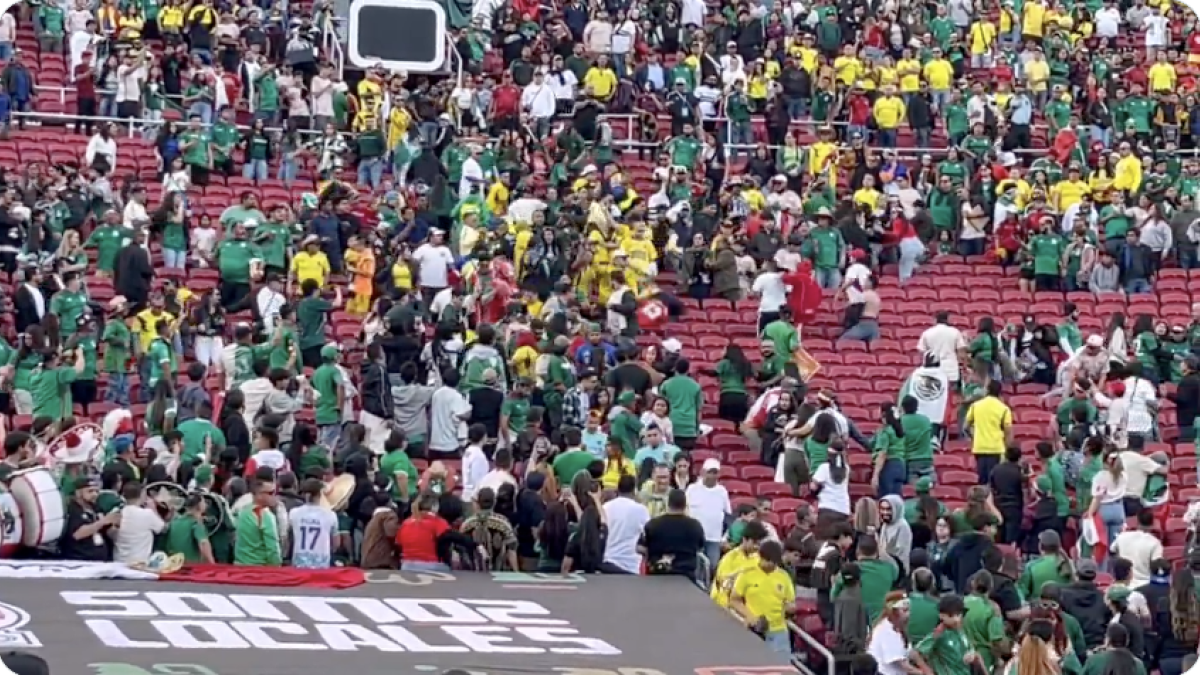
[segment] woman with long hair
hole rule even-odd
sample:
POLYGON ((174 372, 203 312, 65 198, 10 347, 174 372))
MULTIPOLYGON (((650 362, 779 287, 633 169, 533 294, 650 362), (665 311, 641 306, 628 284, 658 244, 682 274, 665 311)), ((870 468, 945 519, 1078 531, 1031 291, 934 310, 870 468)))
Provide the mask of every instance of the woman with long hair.
POLYGON ((817 513, 816 534, 821 540, 828 539, 840 524, 849 522, 851 507, 849 491, 849 469, 844 447, 839 440, 829 447, 828 461, 814 473, 810 487, 811 492, 817 496, 817 513))
POLYGON ((219 289, 213 287, 193 309, 189 322, 195 338, 194 345, 195 359, 200 363, 211 369, 210 372, 220 372, 222 363, 221 356, 224 346, 223 341, 226 325, 225 311, 222 304, 219 289))
POLYGON ((847 553, 853 557, 858 541, 865 536, 877 536, 879 532, 881 523, 876 500, 869 497, 861 497, 855 503, 851 519, 854 531, 854 543, 847 553))
POLYGON ((1052 646, 1055 632, 1055 625, 1048 620, 1038 619, 1029 622, 1017 649, 1015 658, 1011 659, 1005 671, 1005 675, 1058 675, 1062 672, 1060 656, 1052 646))
POLYGON ((686 452, 681 452, 674 457, 670 479, 670 484, 673 489, 685 490, 693 482, 692 469, 692 462, 690 457, 686 452))
POLYGON ((1125 524, 1126 516, 1123 499, 1126 495, 1127 478, 1124 473, 1119 450, 1111 447, 1106 449, 1102 457, 1103 468, 1092 481, 1092 501, 1087 512, 1088 518, 1099 514, 1107 533, 1107 541, 1111 542, 1115 540, 1125 524))
POLYGON ((668 401, 662 397, 656 397, 648 409, 643 412, 640 418, 644 435, 646 430, 652 424, 656 426, 662 434, 664 443, 673 444, 673 427, 669 414, 670 410, 668 401))
POLYGON ((993 317, 984 317, 979 320, 975 337, 968 346, 968 352, 973 363, 984 366, 992 379, 998 379, 1001 374, 1000 367, 1001 353, 999 339, 996 335, 995 323, 993 317))
POLYGON ((152 398, 147 407, 144 421, 148 436, 161 436, 173 429, 176 411, 174 384, 171 377, 163 377, 154 386, 152 398))
POLYGON ((605 513, 600 502, 599 485, 593 481, 593 491, 588 494, 588 504, 582 509, 577 530, 568 543, 562 563, 561 573, 566 574, 576 570, 582 573, 596 573, 603 564, 603 559, 607 529, 605 513))
POLYGON ((962 509, 954 511, 950 516, 955 536, 961 535, 971 531, 971 524, 982 516, 990 518, 997 523, 1001 522, 1001 517, 998 511, 992 503, 990 489, 984 486, 976 485, 968 489, 966 505, 962 509))
POLYGON ((775 405, 767 414, 765 422, 760 430, 761 438, 761 448, 760 459, 764 466, 774 467, 780 454, 784 452, 786 461, 786 451, 783 447, 786 429, 789 423, 795 419, 798 411, 796 402, 791 393, 783 390, 779 395, 775 405))
POLYGON ((560 500, 551 503, 547 506, 543 519, 536 532, 536 539, 539 558, 537 572, 559 574, 572 532, 572 528, 568 511, 569 502, 560 500))
POLYGON ((87 253, 83 248, 78 230, 66 229, 63 234, 54 256, 57 270, 61 275, 70 272, 81 272, 87 269, 88 263, 87 253))
POLYGON ((1184 658, 1195 653, 1200 642, 1200 603, 1195 594, 1193 572, 1185 567, 1174 571, 1171 577, 1168 595, 1153 610, 1154 628, 1160 639, 1157 655, 1160 675, 1181 675, 1184 670, 1183 665, 1184 658))
POLYGON ((736 430, 740 432, 740 426, 747 416, 749 409, 749 401, 745 383, 753 375, 753 367, 740 347, 732 343, 727 346, 722 359, 717 364, 714 373, 719 381, 720 391, 718 407, 718 416, 722 419, 733 423, 736 430))
POLYGON ((617 438, 609 438, 606 449, 605 469, 601 479, 602 488, 606 489, 615 490, 621 477, 625 475, 636 476, 636 469, 632 460, 628 459, 624 454, 621 443, 617 438))
POLYGON ((1026 564, 1018 583, 1018 587, 1026 598, 1039 597, 1043 586, 1049 583, 1066 585, 1072 581, 1074 576, 1073 567, 1068 556, 1062 550, 1061 539, 1057 531, 1043 530, 1037 536, 1039 556, 1026 564))

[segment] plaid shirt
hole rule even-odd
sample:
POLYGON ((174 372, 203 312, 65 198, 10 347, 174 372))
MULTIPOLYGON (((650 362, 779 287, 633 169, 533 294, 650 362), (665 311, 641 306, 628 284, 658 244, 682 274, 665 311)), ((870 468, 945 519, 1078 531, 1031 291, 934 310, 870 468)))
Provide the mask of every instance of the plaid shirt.
POLYGON ((570 425, 581 429, 585 427, 590 408, 590 395, 577 387, 573 387, 564 394, 562 412, 564 425, 570 425))

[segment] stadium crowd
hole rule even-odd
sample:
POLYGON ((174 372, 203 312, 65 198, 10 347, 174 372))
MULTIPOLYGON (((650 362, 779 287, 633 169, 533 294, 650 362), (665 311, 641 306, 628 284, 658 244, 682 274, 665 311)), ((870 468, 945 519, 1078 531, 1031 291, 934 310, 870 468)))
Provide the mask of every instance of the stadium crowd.
POLYGON ((1200 509, 1181 510, 1197 467, 1192 444, 1200 411, 1200 310, 1179 280, 1197 266, 1200 112, 1194 91, 1200 32, 1169 2, 725 3, 487 3, 451 15, 462 76, 398 74, 379 67, 345 75, 323 32, 331 7, 256 3, 43 0, 0 15, 0 117, 19 144, 55 128, 76 136, 75 161, 6 167, 0 205, 0 263, 7 274, 0 402, 7 419, 0 487, 41 468, 52 472, 67 506, 62 537, 41 547, 60 558, 148 565, 167 554, 189 562, 414 570, 478 569, 691 576, 778 652, 801 651, 788 620, 823 640, 842 671, 860 674, 1181 675, 1199 646, 1200 509), (898 337, 894 316, 924 302, 899 361, 913 372, 864 409, 839 402, 866 374, 822 383, 810 346, 823 342, 848 365, 898 337), (999 299, 1021 301, 1017 322, 1003 304, 969 331, 961 315, 996 287, 938 296, 947 268, 1002 268, 999 299), (126 172, 129 146, 152 149, 153 167, 126 172), (54 62, 65 63, 62 93, 41 90, 54 62), (58 117, 39 107, 69 93, 75 108, 58 117), (1173 291, 1188 309, 1159 315, 1173 291), (1097 303, 1120 308, 1095 326, 1097 303))

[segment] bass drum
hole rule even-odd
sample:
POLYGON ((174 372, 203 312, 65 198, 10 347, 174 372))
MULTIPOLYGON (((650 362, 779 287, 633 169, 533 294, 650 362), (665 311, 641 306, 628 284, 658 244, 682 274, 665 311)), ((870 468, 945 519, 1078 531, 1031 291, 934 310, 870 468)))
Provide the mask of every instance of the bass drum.
POLYGON ((0 493, 0 559, 15 557, 22 547, 23 534, 24 530, 21 511, 16 500, 10 492, 0 493))
POLYGON ((50 471, 41 467, 14 472, 10 481, 10 492, 17 504, 22 518, 23 530, 22 543, 27 547, 34 548, 55 542, 61 537, 65 524, 64 501, 58 485, 50 471))

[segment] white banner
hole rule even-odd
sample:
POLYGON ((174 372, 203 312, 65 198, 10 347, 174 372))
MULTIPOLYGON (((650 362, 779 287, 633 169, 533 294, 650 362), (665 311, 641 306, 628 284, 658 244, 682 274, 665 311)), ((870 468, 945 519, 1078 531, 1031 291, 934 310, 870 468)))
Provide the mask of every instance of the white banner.
POLYGON ((158 580, 156 573, 139 570, 120 563, 100 562, 18 560, 0 560, 0 578, 102 579, 143 580, 158 580))

